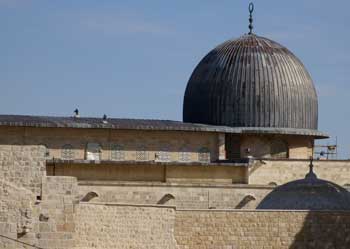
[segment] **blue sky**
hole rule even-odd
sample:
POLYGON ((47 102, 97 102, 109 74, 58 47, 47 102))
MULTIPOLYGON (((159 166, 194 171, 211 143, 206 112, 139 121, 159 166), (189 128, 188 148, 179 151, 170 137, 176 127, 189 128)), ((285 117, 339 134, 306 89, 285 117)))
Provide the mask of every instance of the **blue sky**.
MULTIPOLYGON (((0 114, 70 115, 77 106, 83 116, 101 116, 105 113, 111 117, 148 118, 182 120, 182 102, 185 86, 192 71, 201 58, 215 46, 230 38, 237 37, 248 31, 248 1, 179 0, 175 1, 154 0, 150 1, 119 0, 101 1, 80 0, 70 1, 0 0, 0 81, 1 87, 0 114)), ((319 129, 329 133, 334 138, 338 136, 340 156, 344 158, 350 158, 350 109, 349 104, 350 32, 348 28, 350 1, 302 0, 285 1, 271 0, 256 0, 254 16, 255 33, 273 39, 287 47, 301 59, 313 77, 319 96, 319 129)), ((333 143, 326 140, 322 143, 333 143)))

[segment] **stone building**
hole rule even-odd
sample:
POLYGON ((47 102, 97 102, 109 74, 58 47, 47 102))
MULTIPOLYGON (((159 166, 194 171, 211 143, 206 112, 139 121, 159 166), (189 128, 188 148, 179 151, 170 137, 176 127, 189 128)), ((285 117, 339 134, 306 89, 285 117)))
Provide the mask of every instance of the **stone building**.
POLYGON ((250 24, 250 32, 237 39, 227 41, 210 51, 200 62, 191 76, 185 92, 183 108, 183 121, 104 118, 70 117, 57 117, 0 115, 0 248, 181 248, 185 249, 202 248, 350 248, 350 197, 347 188, 350 184, 350 162, 343 160, 311 161, 315 139, 327 138, 328 134, 318 131, 318 99, 312 79, 300 60, 286 48, 274 41, 254 34, 250 24))

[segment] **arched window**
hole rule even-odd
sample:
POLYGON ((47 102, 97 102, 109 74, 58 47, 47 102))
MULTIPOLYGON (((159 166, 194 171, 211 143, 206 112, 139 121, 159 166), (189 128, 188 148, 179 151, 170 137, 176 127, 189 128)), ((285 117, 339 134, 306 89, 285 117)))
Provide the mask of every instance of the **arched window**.
POLYGON ((123 146, 117 144, 113 144, 111 147, 111 160, 120 161, 126 160, 125 159, 125 152, 123 146))
POLYGON ((189 148, 183 147, 179 153, 179 161, 184 162, 190 162, 191 160, 191 154, 188 149, 189 148))
POLYGON ((171 156, 169 151, 170 151, 169 147, 167 146, 165 146, 161 148, 161 150, 156 153, 156 160, 158 161, 167 162, 171 161, 171 156))
POLYGON ((145 147, 143 145, 141 148, 140 146, 136 152, 136 160, 139 161, 147 161, 148 159, 148 152, 147 152, 145 147))
POLYGON ((88 160, 92 160, 97 161, 101 160, 101 157, 102 149, 100 145, 101 144, 95 143, 88 143, 86 147, 86 159, 88 160))
POLYGON ((210 152, 208 148, 203 147, 203 148, 200 149, 198 153, 198 160, 201 162, 210 162, 210 152))
POLYGON ((288 145, 285 141, 278 139, 274 140, 273 140, 271 144, 271 157, 274 158, 288 158, 289 156, 289 150, 288 145))
POLYGON ((74 151, 73 146, 69 144, 66 144, 62 146, 61 153, 61 158, 65 160, 73 160, 75 158, 75 154, 74 151))

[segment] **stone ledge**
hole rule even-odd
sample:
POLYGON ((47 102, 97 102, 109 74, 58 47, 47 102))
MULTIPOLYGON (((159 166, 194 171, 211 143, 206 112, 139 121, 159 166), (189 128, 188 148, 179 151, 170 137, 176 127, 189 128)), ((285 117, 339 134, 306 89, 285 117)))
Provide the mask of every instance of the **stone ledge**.
POLYGON ((176 210, 176 206, 165 205, 147 204, 137 204, 123 203, 105 202, 80 202, 79 205, 95 205, 106 206, 110 206, 133 207, 151 208, 170 208, 176 210))
POLYGON ((218 166, 241 167, 247 167, 249 163, 243 163, 225 162, 227 161, 221 162, 212 162, 208 163, 196 162, 179 162, 175 161, 171 162, 164 162, 151 160, 147 161, 119 161, 103 160, 99 161, 87 160, 69 160, 55 159, 51 159, 46 161, 48 166, 58 166, 70 164, 77 164, 81 165, 81 164, 89 166, 102 165, 114 165, 118 166, 139 165, 172 166, 204 166, 214 167, 218 166))
POLYGON ((273 189, 277 186, 266 185, 240 184, 228 184, 206 183, 191 183, 157 182, 135 182, 129 181, 131 182, 119 181, 79 181, 78 184, 80 186, 125 186, 125 187, 129 186, 144 187, 144 186, 149 187, 193 187, 200 188, 204 187, 213 188, 223 188, 252 189, 273 189))
MULTIPOLYGON (((275 161, 273 162, 279 161, 284 162, 288 161, 293 162, 307 162, 307 166, 310 161, 310 159, 298 159, 288 158, 284 159, 280 158, 252 158, 253 161, 275 161)), ((313 163, 324 163, 341 162, 350 162, 350 159, 338 159, 318 160, 314 159, 313 163)), ((350 164, 349 165, 350 167, 350 164)))
POLYGON ((176 211, 191 212, 195 211, 196 212, 227 212, 248 213, 275 213, 323 213, 338 214, 336 213, 344 214, 348 214, 350 217, 350 210, 335 210, 337 211, 331 210, 278 210, 270 209, 272 210, 252 209, 181 209, 177 208, 176 211))

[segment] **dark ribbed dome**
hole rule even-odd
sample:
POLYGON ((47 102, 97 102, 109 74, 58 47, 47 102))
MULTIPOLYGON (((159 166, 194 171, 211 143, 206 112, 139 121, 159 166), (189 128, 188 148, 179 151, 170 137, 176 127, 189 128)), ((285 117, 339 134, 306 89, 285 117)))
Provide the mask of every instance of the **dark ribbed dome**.
POLYGON ((334 183, 320 179, 311 171, 311 172, 307 174, 305 178, 287 183, 278 187, 265 197, 258 206, 257 209, 270 209, 293 210, 350 210, 350 192, 334 183))
POLYGON ((235 127, 273 127, 284 128, 317 129, 318 115, 318 106, 317 95, 311 77, 299 59, 283 46, 271 40, 251 34, 243 36, 235 40, 230 40, 220 45, 207 54, 197 66, 191 76, 187 86, 184 99, 183 116, 184 122, 199 123, 217 125, 223 125, 235 127))

